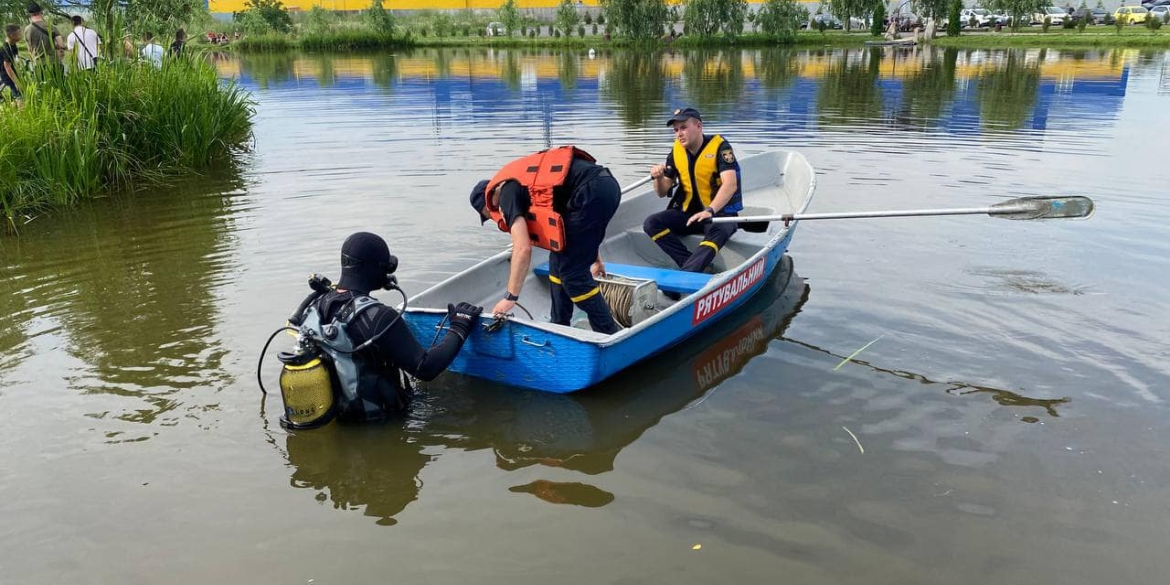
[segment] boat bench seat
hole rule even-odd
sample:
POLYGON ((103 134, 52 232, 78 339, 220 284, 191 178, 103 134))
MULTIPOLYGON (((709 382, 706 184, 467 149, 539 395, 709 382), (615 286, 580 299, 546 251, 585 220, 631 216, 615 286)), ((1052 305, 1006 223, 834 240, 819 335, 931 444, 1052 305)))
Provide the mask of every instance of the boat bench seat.
MULTIPOLYGON (((654 280, 659 290, 684 294, 690 294, 699 290, 709 282, 712 277, 710 274, 689 272, 673 269, 611 263, 606 262, 606 271, 614 275, 637 279, 654 280)), ((545 277, 549 276, 549 262, 545 262, 532 269, 537 276, 545 277)))

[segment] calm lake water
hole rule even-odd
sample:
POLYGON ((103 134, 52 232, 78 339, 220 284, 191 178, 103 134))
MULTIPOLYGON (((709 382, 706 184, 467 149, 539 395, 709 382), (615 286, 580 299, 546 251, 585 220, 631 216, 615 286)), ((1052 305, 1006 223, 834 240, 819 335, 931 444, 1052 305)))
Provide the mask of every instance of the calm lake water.
POLYGON ((160 191, 114 197, 29 222, 18 237, 0 237, 0 455, 0 576, 10 583, 972 583, 1155 583, 1170 573, 1170 467, 1165 463, 1170 394, 1170 246, 1164 147, 1170 128, 1170 60, 1161 52, 750 51, 598 54, 452 49, 368 56, 307 55, 223 58, 218 66, 253 92, 258 105, 254 151, 234 167, 160 191), (820 172, 815 212, 987 205, 1015 195, 1088 194, 1099 206, 1091 220, 1040 223, 969 217, 805 222, 790 249, 794 267, 716 331, 577 397, 504 390, 449 374, 430 384, 408 414, 391 424, 288 433, 278 426, 279 399, 262 400, 254 375, 260 346, 305 294, 310 271, 337 276, 339 244, 354 230, 380 232, 402 261, 398 276, 414 294, 505 246, 503 235, 478 224, 466 202, 470 186, 512 158, 551 145, 576 142, 631 184, 665 156, 672 139, 663 119, 683 104, 694 106, 743 156, 776 148, 801 150, 820 172))

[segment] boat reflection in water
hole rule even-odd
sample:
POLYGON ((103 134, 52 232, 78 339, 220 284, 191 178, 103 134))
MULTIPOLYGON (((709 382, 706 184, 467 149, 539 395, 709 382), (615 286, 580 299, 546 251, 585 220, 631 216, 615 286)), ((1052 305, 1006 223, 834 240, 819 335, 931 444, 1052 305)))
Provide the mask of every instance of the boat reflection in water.
MULTIPOLYGON (((700 338, 686 342, 587 391, 571 395, 519 390, 448 374, 422 390, 406 418, 383 425, 349 426, 334 423, 320 429, 286 434, 286 455, 293 468, 291 486, 316 490, 316 499, 340 510, 362 510, 381 524, 395 524, 394 517, 417 498, 421 487, 420 472, 435 456, 423 452, 433 446, 470 451, 492 449, 497 467, 508 471, 542 465, 595 476, 612 470, 617 454, 666 416, 687 406, 742 370, 750 360, 766 351, 770 342, 781 335, 808 297, 809 287, 794 273, 792 260, 787 256, 758 294, 700 338)), ((587 483, 538 480, 510 488, 511 492, 528 493, 551 503, 598 507, 611 503, 615 496, 587 483)))

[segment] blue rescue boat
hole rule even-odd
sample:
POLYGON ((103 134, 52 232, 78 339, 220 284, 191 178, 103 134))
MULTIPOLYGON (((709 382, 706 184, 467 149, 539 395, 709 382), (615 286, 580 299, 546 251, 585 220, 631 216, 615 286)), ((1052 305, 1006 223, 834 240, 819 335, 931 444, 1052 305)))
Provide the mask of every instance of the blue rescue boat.
MULTIPOLYGON (((525 282, 520 302, 532 317, 522 311, 495 327, 486 315, 448 370, 513 386, 564 394, 588 388, 701 332, 733 313, 761 289, 780 264, 798 222, 757 224, 737 231, 716 257, 713 274, 681 272, 642 230, 645 217, 664 208, 666 203, 649 188, 626 196, 610 225, 601 251, 609 277, 602 282, 604 292, 624 330, 609 336, 590 331, 582 313, 572 327, 550 324, 547 251, 534 248, 532 258, 533 270, 525 282)), ((777 150, 740 159, 745 216, 803 213, 810 202, 816 186, 815 171, 801 154, 777 150)), ((440 283, 411 299, 405 318, 418 340, 431 339, 443 324, 448 303, 465 299, 490 309, 501 296, 509 275, 510 250, 506 250, 440 283)), ((698 244, 698 236, 687 239, 691 248, 698 244)))

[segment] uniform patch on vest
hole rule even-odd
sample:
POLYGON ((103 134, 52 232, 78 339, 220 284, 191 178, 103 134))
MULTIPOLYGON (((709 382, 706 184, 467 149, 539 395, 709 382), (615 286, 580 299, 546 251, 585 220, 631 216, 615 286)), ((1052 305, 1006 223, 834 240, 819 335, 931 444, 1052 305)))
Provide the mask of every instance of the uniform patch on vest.
POLYGON ((735 162, 735 156, 733 150, 727 149, 722 152, 722 158, 725 163, 730 164, 735 162))

